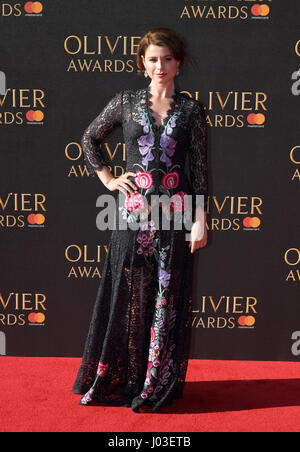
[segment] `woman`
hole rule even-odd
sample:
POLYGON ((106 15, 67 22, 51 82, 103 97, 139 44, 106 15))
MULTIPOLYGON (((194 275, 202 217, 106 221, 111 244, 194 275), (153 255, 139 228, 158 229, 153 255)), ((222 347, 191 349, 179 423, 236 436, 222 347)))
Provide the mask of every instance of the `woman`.
POLYGON ((207 243, 206 220, 207 196, 207 132, 205 111, 201 103, 179 92, 174 85, 174 78, 179 73, 186 55, 184 40, 168 28, 156 28, 151 30, 141 39, 138 49, 137 64, 146 77, 152 80, 146 88, 124 90, 117 93, 88 127, 82 138, 84 157, 90 172, 95 172, 110 191, 122 192, 123 200, 118 197, 116 210, 118 221, 121 217, 129 225, 136 224, 137 228, 122 230, 113 228, 80 369, 73 387, 75 393, 84 394, 80 401, 80 405, 105 404, 128 406, 137 413, 143 406, 157 413, 161 406, 171 404, 174 399, 181 399, 188 365, 191 330, 190 319, 192 296, 193 252, 207 243), (100 147, 107 135, 117 126, 122 126, 127 153, 126 173, 118 178, 112 176, 100 147), (192 208, 192 229, 174 227, 175 221, 192 208), (159 220, 166 216, 170 221, 170 228, 163 228, 150 216, 159 203, 159 220), (196 195, 202 195, 202 206, 195 203, 196 195), (162 202, 158 202, 154 195, 167 195, 162 202), (192 196, 192 204, 186 204, 186 195, 192 196), (186 233, 190 232, 190 241, 186 240, 186 233))

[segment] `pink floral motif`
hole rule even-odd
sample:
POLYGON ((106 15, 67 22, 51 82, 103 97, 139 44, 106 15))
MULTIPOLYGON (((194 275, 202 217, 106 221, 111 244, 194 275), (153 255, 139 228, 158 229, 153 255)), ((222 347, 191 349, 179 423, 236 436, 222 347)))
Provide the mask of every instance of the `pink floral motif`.
POLYGON ((139 193, 135 192, 137 193, 130 194, 126 196, 125 201, 125 206, 128 211, 133 212, 140 210, 144 205, 144 201, 143 196, 139 193))
POLYGON ((171 137, 166 135, 162 135, 160 139, 160 144, 163 150, 163 152, 160 158, 161 161, 165 163, 167 167, 171 166, 172 162, 170 158, 171 156, 172 158, 175 151, 176 141, 175 139, 171 137))
POLYGON ((188 199, 189 198, 185 197, 186 193, 182 191, 179 191, 171 197, 170 201, 170 205, 174 210, 175 211, 184 211, 188 209, 188 199))
POLYGON ((163 177, 161 183, 163 186, 165 188, 169 190, 178 187, 179 183, 180 177, 179 173, 176 171, 172 171, 174 172, 167 172, 163 177))
POLYGON ((135 176, 135 182, 138 187, 146 189, 150 188, 153 184, 153 178, 151 173, 147 171, 141 171, 139 170, 136 172, 137 176, 135 176))
POLYGON ((97 375, 102 376, 100 377, 104 377, 106 374, 108 370, 109 366, 109 364, 103 364, 100 360, 99 363, 97 371, 97 375))
POLYGON ((155 340, 155 333, 154 328, 155 327, 151 326, 151 341, 154 342, 155 340))

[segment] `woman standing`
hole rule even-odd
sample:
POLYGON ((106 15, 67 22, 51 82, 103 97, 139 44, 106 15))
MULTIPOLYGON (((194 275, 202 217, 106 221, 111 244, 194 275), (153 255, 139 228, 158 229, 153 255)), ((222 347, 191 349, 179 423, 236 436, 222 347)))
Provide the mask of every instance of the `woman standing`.
POLYGON ((192 301, 193 252, 207 244, 206 216, 208 189, 207 164, 207 129, 205 111, 201 103, 181 93, 175 88, 174 79, 179 73, 186 55, 185 44, 181 37, 168 28, 156 28, 149 31, 139 42, 137 61, 138 67, 152 80, 146 88, 122 90, 115 95, 84 132, 82 143, 85 160, 90 172, 95 172, 106 187, 111 191, 117 190, 123 194, 123 202, 118 196, 116 214, 130 225, 134 223, 137 227, 119 231, 116 227, 112 232, 81 365, 73 389, 74 393, 84 394, 80 401, 80 405, 105 404, 127 406, 137 413, 142 405, 150 406, 153 412, 158 412, 160 407, 182 397, 188 363, 191 332, 190 318, 192 301), (111 131, 118 126, 122 127, 127 154, 126 173, 115 179, 106 164, 100 145, 111 131), (175 222, 190 210, 193 222, 191 230, 174 228, 175 222), (160 226, 151 215, 157 205, 157 196, 165 195, 164 201, 159 202, 159 221, 166 217, 170 221, 168 229, 160 226), (202 206, 195 203, 196 195, 202 195, 202 206), (186 202, 192 196, 192 206, 186 202), (190 241, 186 239, 186 233, 190 233, 190 241))

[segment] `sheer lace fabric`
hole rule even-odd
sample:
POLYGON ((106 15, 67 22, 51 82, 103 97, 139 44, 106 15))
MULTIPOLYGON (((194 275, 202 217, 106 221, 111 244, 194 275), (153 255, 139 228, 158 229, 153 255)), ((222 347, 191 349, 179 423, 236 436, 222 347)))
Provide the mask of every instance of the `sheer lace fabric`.
MULTIPOLYGON (((185 195, 204 194, 204 208, 207 208, 208 185, 207 166, 207 128, 205 111, 201 103, 192 99, 176 90, 163 124, 157 125, 154 120, 150 89, 146 88, 119 91, 85 130, 81 142, 86 163, 90 172, 101 171, 109 162, 104 147, 104 140, 115 127, 122 127, 126 151, 126 171, 136 172, 135 184, 139 187, 133 200, 129 197, 118 198, 116 217, 138 225, 137 229, 120 230, 116 228, 112 232, 80 368, 73 386, 74 393, 84 394, 80 403, 86 405, 98 403, 127 406, 138 412, 141 405, 149 405, 153 412, 159 411, 160 407, 182 397, 190 350, 193 260, 186 236, 187 231, 183 225, 182 230, 175 230, 174 220, 186 206, 177 202, 185 195), (170 230, 164 230, 151 216, 152 194, 166 194, 171 201, 170 230), (145 200, 150 208, 144 209, 145 200)), ((163 202, 159 207, 161 219, 165 214, 163 202)))

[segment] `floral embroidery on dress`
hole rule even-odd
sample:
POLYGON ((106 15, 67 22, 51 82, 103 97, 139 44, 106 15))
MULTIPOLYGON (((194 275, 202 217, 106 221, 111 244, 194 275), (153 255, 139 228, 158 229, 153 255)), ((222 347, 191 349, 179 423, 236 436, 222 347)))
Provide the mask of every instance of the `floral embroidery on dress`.
MULTIPOLYGON (((97 374, 97 378, 96 382, 98 383, 98 379, 99 377, 103 377, 107 374, 109 367, 109 363, 107 363, 105 364, 100 361, 99 361, 96 374, 97 374)), ((80 399, 80 404, 83 405, 87 405, 88 403, 93 401, 93 396, 95 389, 95 387, 91 387, 87 393, 80 399)))
POLYGON ((154 144, 155 138, 153 134, 148 134, 140 137, 139 137, 138 141, 140 153, 144 156, 145 156, 143 160, 142 159, 142 164, 146 166, 148 165, 148 162, 154 160, 154 156, 151 152, 152 149, 154 144))
POLYGON ((179 186, 180 176, 178 172, 179 171, 171 171, 164 174, 161 181, 161 185, 167 190, 171 190, 176 188, 179 186))
POLYGON ((93 400, 92 397, 92 393, 93 395, 94 390, 92 387, 80 400, 80 404, 82 405, 86 405, 93 400))
POLYGON ((137 170, 135 178, 135 182, 138 187, 147 190, 145 194, 147 194, 147 192, 153 185, 153 177, 150 171, 143 171, 137 170))
POLYGON ((163 151, 162 156, 161 154, 160 160, 165 163, 168 168, 172 165, 172 161, 170 157, 173 157, 175 150, 176 142, 173 138, 166 135, 163 135, 160 139, 160 145, 163 151))
POLYGON ((155 142, 155 135, 152 130, 151 123, 143 105, 146 105, 146 100, 145 91, 142 90, 138 97, 138 109, 140 116, 139 124, 143 126, 143 131, 145 135, 140 136, 137 141, 139 147, 139 151, 143 157, 142 164, 143 171, 139 170, 136 172, 135 181, 136 185, 140 188, 142 193, 135 193, 131 195, 127 195, 125 201, 124 206, 119 207, 123 218, 129 223, 134 221, 138 222, 144 219, 149 213, 149 209, 144 208, 144 196, 150 193, 154 190, 153 177, 150 171, 147 171, 149 162, 155 159, 152 152, 155 142))
POLYGON ((109 363, 105 364, 100 361, 99 362, 97 370, 97 375, 103 377, 106 375, 109 367, 109 363))
POLYGON ((140 136, 137 141, 139 146, 139 151, 144 157, 141 164, 147 167, 149 162, 155 159, 151 151, 154 149, 155 139, 155 135, 153 131, 151 126, 151 122, 148 116, 146 111, 146 107, 147 103, 145 90, 142 90, 138 98, 138 109, 140 113, 141 117, 139 122, 143 127, 143 131, 145 135, 140 136))
POLYGON ((175 327, 176 317, 176 311, 170 306, 168 306, 168 298, 167 294, 171 274, 166 270, 164 261, 167 255, 167 251, 170 247, 170 244, 159 251, 159 266, 158 270, 159 282, 159 290, 155 299, 156 301, 155 307, 156 307, 153 324, 151 326, 151 338, 146 376, 144 387, 140 395, 142 399, 146 399, 151 395, 152 400, 157 399, 157 393, 163 389, 163 386, 167 384, 172 373, 170 369, 173 363, 171 355, 176 345, 171 341, 166 349, 165 339, 170 330, 175 327))
POLYGON ((136 193, 130 194, 125 196, 124 205, 125 206, 119 206, 119 210, 122 214, 122 218, 128 223, 139 222, 140 218, 141 215, 144 210, 144 197, 138 192, 134 192, 136 193))
POLYGON ((137 250, 137 254, 143 254, 144 252, 145 257, 154 252, 153 241, 155 236, 156 230, 153 219, 152 220, 145 223, 141 223, 140 230, 137 235, 137 241, 140 245, 138 249, 137 250))
POLYGON ((135 212, 140 210, 144 205, 144 200, 143 196, 139 193, 138 192, 136 193, 130 194, 126 196, 125 201, 125 205, 126 209, 130 212, 135 212))
MULTIPOLYGON (((148 363, 144 387, 140 395, 143 400, 151 396, 151 400, 155 400, 158 394, 168 382, 172 374, 173 365, 172 352, 176 346, 171 339, 166 344, 165 339, 170 330, 175 327, 176 317, 176 312, 169 303, 168 293, 170 284, 171 274, 166 267, 165 261, 168 255, 169 245, 163 248, 159 246, 159 237, 156 237, 156 230, 153 220, 147 221, 141 222, 136 240, 139 245, 136 252, 144 256, 146 263, 151 265, 150 258, 153 254, 158 264, 158 290, 155 300, 155 310, 153 322, 151 326, 151 341, 149 350, 148 363)), ((177 142, 171 135, 176 125, 176 121, 180 114, 184 102, 183 98, 177 103, 173 101, 168 112, 173 113, 165 118, 163 127, 158 127, 151 121, 152 117, 147 114, 147 90, 142 90, 138 98, 138 109, 140 113, 140 123, 143 127, 144 134, 138 139, 139 151, 143 157, 142 164, 142 170, 138 170, 134 181, 142 191, 142 195, 149 194, 155 188, 152 175, 148 168, 148 163, 155 159, 155 153, 159 152, 159 159, 166 165, 166 172, 161 168, 157 169, 163 173, 158 191, 168 195, 169 201, 160 201, 163 212, 167 215, 169 210, 172 220, 178 212, 179 216, 188 206, 184 191, 173 192, 180 184, 180 174, 175 168, 181 165, 172 165, 172 158, 175 152, 177 142), (161 133, 156 147, 155 147, 157 132, 161 133)), ((141 197, 129 196, 125 204, 126 212, 141 211, 142 203, 138 203, 141 197)))
MULTIPOLYGON (((175 93, 167 115, 164 119, 164 126, 160 136, 158 149, 155 148, 155 139, 157 132, 161 130, 154 124, 152 115, 148 113, 148 107, 151 112, 151 107, 152 103, 149 99, 150 94, 149 87, 139 92, 137 98, 137 107, 140 114, 139 122, 142 127, 145 134, 138 138, 139 151, 144 158, 140 166, 144 166, 143 171, 139 170, 136 173, 135 181, 138 187, 142 189, 142 194, 147 195, 154 191, 154 185, 151 171, 148 171, 148 163, 154 159, 153 151, 160 152, 160 159, 166 166, 166 171, 162 177, 160 186, 158 188, 159 192, 167 194, 170 199, 167 204, 165 200, 160 202, 164 214, 170 219, 174 219, 174 212, 185 210, 185 208, 179 208, 179 201, 183 192, 179 192, 176 197, 173 191, 179 186, 180 180, 180 175, 178 171, 173 168, 180 165, 172 166, 172 158, 174 154, 176 146, 176 140, 170 136, 176 126, 176 121, 180 114, 185 101, 182 98, 178 103, 175 101, 177 93, 175 93)), ((154 252, 152 243, 155 232, 152 228, 148 234, 143 228, 137 235, 137 240, 140 245, 137 250, 137 254, 144 254, 146 260, 147 256, 154 252)), ((144 220, 151 211, 151 206, 146 210, 141 209, 142 206, 138 204, 134 210, 131 205, 136 202, 134 196, 134 202, 129 195, 128 200, 125 204, 123 216, 129 222, 133 221, 132 212, 139 212, 140 216, 134 215, 134 220, 144 220)), ((158 169, 163 172, 163 169, 158 169)))
POLYGON ((161 154, 160 160, 164 162, 168 168, 172 165, 171 157, 173 157, 175 151, 176 141, 173 137, 169 136, 173 133, 173 130, 176 126, 176 121, 178 117, 181 113, 181 109, 183 102, 179 105, 175 103, 175 110, 169 119, 165 127, 162 135, 160 139, 160 145, 163 151, 162 156, 161 154))

